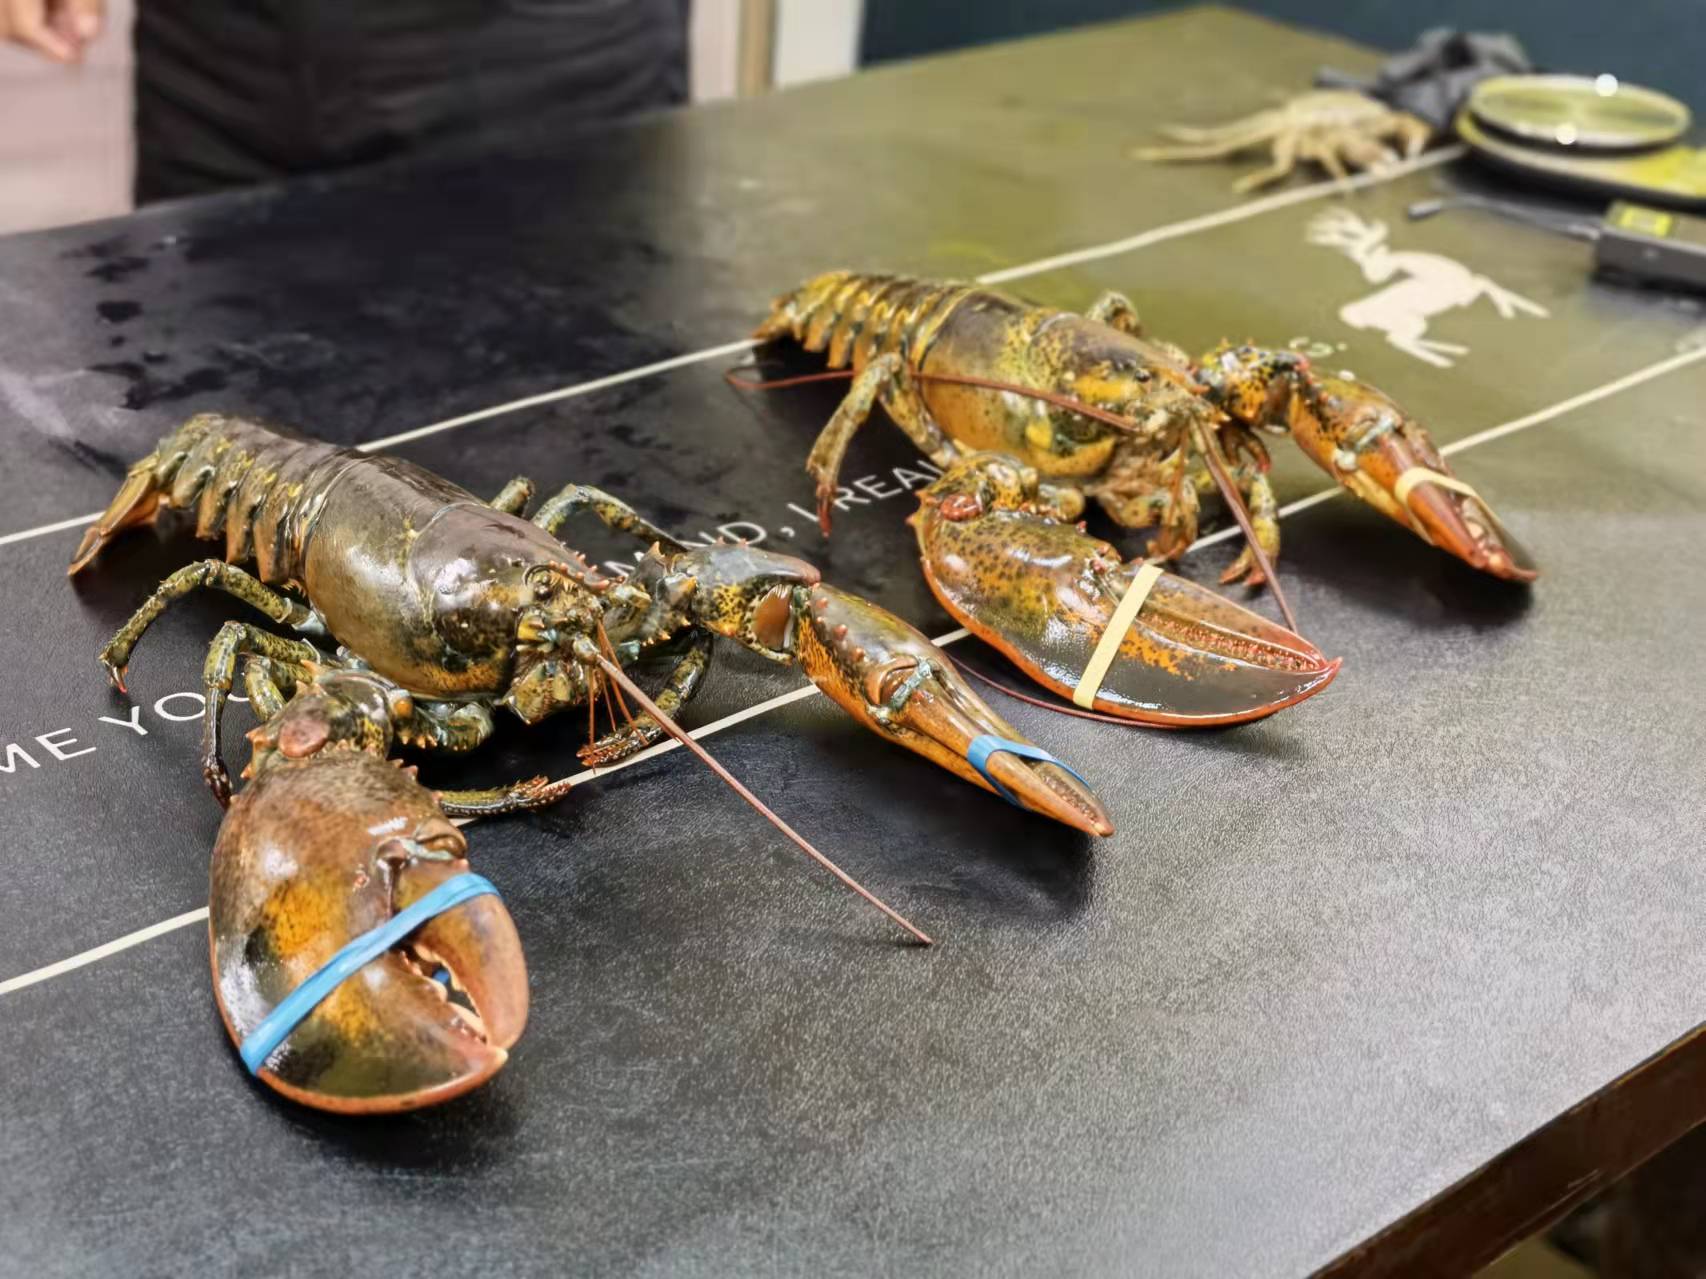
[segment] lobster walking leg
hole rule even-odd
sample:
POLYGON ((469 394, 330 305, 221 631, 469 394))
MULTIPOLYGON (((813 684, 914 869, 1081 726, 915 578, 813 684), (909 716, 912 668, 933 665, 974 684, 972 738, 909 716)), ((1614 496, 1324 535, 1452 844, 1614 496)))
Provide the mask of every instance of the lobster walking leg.
POLYGON ((625 502, 594 486, 571 483, 543 503, 532 518, 534 524, 554 535, 569 518, 584 512, 591 514, 616 531, 627 533, 645 542, 655 542, 669 550, 676 551, 684 550, 685 546, 672 535, 646 519, 625 502))
POLYGON ((524 476, 517 476, 509 481, 489 505, 494 509, 509 514, 519 516, 523 514, 535 491, 532 481, 524 476))
MULTIPOLYGON (((287 704, 289 695, 279 681, 279 673, 268 658, 251 656, 245 664, 244 677, 245 692, 255 715, 264 720, 272 718, 287 704)), ((293 672, 287 669, 285 681, 294 690, 293 672)))
POLYGON ((920 451, 944 469, 961 454, 959 448, 935 422, 919 390, 917 381, 901 353, 890 351, 875 358, 854 378, 851 388, 814 443, 805 467, 816 481, 820 525, 827 536, 830 528, 830 507, 839 492, 839 474, 852 437, 867 418, 877 401, 920 451))
POLYGON ((182 568, 165 579, 104 647, 99 658, 111 681, 121 691, 125 691, 124 676, 134 646, 169 604, 202 587, 216 588, 244 601, 275 620, 306 634, 324 634, 316 614, 307 605, 271 588, 247 572, 221 560, 209 559, 182 568))
MULTIPOLYGON (((577 757, 589 767, 605 767, 621 761, 661 740, 666 731, 647 713, 643 712, 580 750, 577 757)), ((692 698, 709 667, 712 648, 711 635, 696 631, 689 640, 687 649, 677 661, 661 690, 653 700, 668 717, 676 718, 680 709, 692 698)))
POLYGON ((1101 293, 1084 314, 1086 318, 1109 326, 1132 337, 1143 338, 1144 328, 1134 304, 1123 294, 1112 290, 1101 293))
MULTIPOLYGON (((221 739, 224 705, 232 688, 238 656, 260 656, 285 668, 298 683, 310 674, 306 664, 321 661, 319 652, 307 642, 281 637, 245 623, 230 620, 221 629, 210 646, 203 670, 204 696, 202 763, 204 779, 221 806, 229 805, 231 786, 228 770, 222 758, 221 739)), ((276 713, 276 707, 265 715, 276 713)))
MULTIPOLYGON (((578 514, 589 513, 609 527, 679 555, 687 552, 687 546, 618 498, 592 485, 570 484, 547 500, 533 517, 536 524, 555 535, 564 522, 578 514)), ((639 575, 655 608, 648 604, 647 615, 625 628, 620 617, 613 618, 612 642, 631 658, 648 645, 664 638, 661 615, 690 588, 684 574, 671 574, 667 567, 649 573, 643 564, 639 575)), ((666 731, 644 711, 580 750, 578 758, 589 767, 607 767, 660 741, 666 731)), ((697 633, 677 661, 655 701, 664 713, 673 717, 693 696, 710 665, 711 645, 709 633, 697 633)))
POLYGON ((499 787, 463 790, 439 790, 434 793, 445 814, 454 818, 469 818, 510 814, 537 810, 555 803, 569 793, 574 784, 567 778, 552 782, 541 776, 532 779, 499 787))
POLYGON ((428 702, 415 702, 405 731, 401 733, 402 741, 411 746, 454 753, 464 753, 482 744, 495 729, 490 711, 480 703, 428 702))

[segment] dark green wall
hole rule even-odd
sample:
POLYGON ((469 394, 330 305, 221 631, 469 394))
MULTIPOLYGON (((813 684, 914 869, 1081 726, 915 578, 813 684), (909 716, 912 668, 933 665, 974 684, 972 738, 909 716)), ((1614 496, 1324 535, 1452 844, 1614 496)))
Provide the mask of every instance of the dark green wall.
MULTIPOLYGON (((1706 117, 1706 0, 1437 0, 1422 4, 1400 0, 1251 0, 1238 6, 1285 22, 1332 31, 1377 48, 1397 49, 1408 45, 1425 27, 1439 25, 1511 31, 1520 37, 1537 63, 1547 69, 1613 74, 1665 90, 1689 103, 1698 117, 1706 117)), ((878 62, 1183 6, 1166 0, 867 0, 862 56, 865 62, 878 62)))

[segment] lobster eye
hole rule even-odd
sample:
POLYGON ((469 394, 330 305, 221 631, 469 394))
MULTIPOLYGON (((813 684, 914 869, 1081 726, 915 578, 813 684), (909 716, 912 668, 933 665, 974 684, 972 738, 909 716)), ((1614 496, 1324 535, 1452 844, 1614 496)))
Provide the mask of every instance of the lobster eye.
POLYGON ((536 599, 545 600, 557 594, 562 584, 556 573, 550 566, 536 565, 526 572, 526 581, 530 586, 536 599))

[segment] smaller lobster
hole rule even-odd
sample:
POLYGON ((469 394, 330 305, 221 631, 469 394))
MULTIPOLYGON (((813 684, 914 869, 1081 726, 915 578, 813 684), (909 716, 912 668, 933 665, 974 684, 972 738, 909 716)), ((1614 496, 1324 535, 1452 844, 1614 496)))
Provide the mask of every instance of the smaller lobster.
MULTIPOLYGON (((369 672, 317 665, 285 705, 266 657, 251 658, 245 676, 256 707, 272 709, 265 724, 251 732, 250 784, 232 799, 215 843, 210 870, 209 938, 216 999, 224 1025, 253 1074, 279 1093, 317 1109, 347 1113, 399 1112, 443 1102, 482 1084, 501 1069, 526 1024, 529 998, 525 961, 513 921, 489 883, 469 871, 466 838, 448 818, 456 799, 423 788, 412 769, 387 759, 399 689, 369 672)), ((490 797, 471 792, 473 811, 485 811, 490 797)))

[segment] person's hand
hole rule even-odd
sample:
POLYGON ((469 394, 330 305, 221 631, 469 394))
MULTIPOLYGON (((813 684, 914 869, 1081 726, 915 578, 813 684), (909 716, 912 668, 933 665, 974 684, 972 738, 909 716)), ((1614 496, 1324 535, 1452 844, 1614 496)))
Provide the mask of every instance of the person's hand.
POLYGON ((9 41, 34 50, 54 61, 70 64, 80 61, 88 45, 99 35, 103 25, 105 0, 0 0, 0 42, 9 41))

